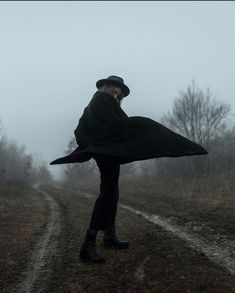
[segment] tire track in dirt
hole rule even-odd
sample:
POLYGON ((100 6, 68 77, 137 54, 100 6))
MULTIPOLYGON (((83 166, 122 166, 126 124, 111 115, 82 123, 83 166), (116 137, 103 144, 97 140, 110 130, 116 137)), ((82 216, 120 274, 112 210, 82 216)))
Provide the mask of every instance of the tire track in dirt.
POLYGON ((195 236, 189 231, 183 227, 177 225, 173 225, 169 220, 158 215, 152 214, 152 215, 138 210, 132 207, 126 205, 120 204, 120 206, 129 211, 136 214, 141 216, 151 222, 161 227, 167 231, 172 233, 186 242, 192 248, 200 252, 204 253, 206 257, 215 263, 220 265, 232 274, 235 275, 235 258, 234 253, 235 249, 235 245, 233 243, 233 255, 231 252, 231 247, 232 243, 228 243, 226 246, 230 248, 229 250, 225 247, 221 246, 217 243, 211 243, 201 238, 195 236))
POLYGON ((52 272, 51 263, 52 257, 57 253, 58 243, 58 237, 61 231, 60 214, 59 206, 58 205, 51 195, 41 189, 38 184, 33 187, 40 193, 43 194, 44 198, 47 202, 49 207, 49 214, 45 228, 43 233, 36 244, 28 264, 26 272, 24 272, 24 278, 17 288, 16 292, 23 293, 31 293, 35 292, 39 293, 46 289, 47 283, 52 272))
MULTIPOLYGON (((168 219, 158 215, 154 214, 149 214, 145 212, 141 211, 130 206, 119 203, 119 206, 137 215, 141 216, 145 219, 161 227, 165 230, 173 234, 184 241, 193 249, 204 254, 208 259, 226 269, 230 274, 235 275, 235 243, 231 241, 227 241, 222 243, 215 238, 214 241, 210 241, 206 240, 201 237, 196 236, 188 229, 179 225, 175 225, 168 219)), ((78 192, 82 194, 87 198, 96 198, 93 194, 87 192, 80 191, 78 192)))

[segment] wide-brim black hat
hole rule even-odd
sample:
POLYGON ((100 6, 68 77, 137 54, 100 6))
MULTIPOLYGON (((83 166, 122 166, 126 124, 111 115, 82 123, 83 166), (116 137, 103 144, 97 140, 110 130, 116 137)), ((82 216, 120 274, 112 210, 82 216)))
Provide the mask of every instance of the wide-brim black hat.
POLYGON ((120 77, 116 76, 112 75, 114 76, 109 76, 108 78, 99 80, 97 81, 96 86, 99 89, 102 85, 107 84, 112 84, 117 86, 120 87, 124 95, 124 97, 128 96, 130 92, 129 88, 124 84, 124 80, 120 77))

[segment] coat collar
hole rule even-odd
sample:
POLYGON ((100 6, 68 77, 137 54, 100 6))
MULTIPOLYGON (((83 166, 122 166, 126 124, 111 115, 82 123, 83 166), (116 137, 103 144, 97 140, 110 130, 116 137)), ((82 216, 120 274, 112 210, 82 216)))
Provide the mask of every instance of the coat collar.
POLYGON ((103 92, 99 91, 95 91, 97 92, 93 95, 96 96, 106 96, 110 98, 113 103, 118 105, 121 106, 119 104, 114 97, 110 94, 103 92))

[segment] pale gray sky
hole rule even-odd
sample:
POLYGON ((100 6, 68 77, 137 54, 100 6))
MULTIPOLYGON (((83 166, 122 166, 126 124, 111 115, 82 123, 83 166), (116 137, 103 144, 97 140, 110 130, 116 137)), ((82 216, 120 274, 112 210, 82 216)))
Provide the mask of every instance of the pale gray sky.
MULTIPOLYGON (((25 145, 29 153, 37 154, 48 163, 58 157, 63 156, 69 140, 85 107, 96 90, 95 85, 97 80, 114 74, 123 77, 131 92, 121 106, 129 116, 146 116, 159 121, 162 115, 171 109, 173 100, 181 89, 185 88, 194 77, 198 86, 204 89, 209 86, 217 99, 231 104, 233 114, 235 109, 235 2, 197 1, 192 2, 182 1, 163 2, 145 1, 57 1, 7 2, 1 1, 0 6, 0 115, 6 135, 25 145)), ((50 171, 59 170, 60 166, 51 166, 50 171)))

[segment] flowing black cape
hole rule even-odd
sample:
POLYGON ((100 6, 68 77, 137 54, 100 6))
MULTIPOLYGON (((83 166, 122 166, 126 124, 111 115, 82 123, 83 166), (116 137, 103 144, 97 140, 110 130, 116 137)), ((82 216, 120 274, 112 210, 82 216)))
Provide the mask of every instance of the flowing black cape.
POLYGON ((93 153, 105 154, 115 156, 120 159, 120 164, 130 163, 130 162, 160 157, 173 157, 209 154, 204 148, 198 144, 169 129, 161 124, 149 118, 136 116, 128 117, 117 102, 111 95, 98 91, 94 95, 87 107, 85 109, 77 127, 74 132, 78 146, 73 152, 66 156, 57 159, 50 163, 51 165, 58 164, 85 162, 92 158, 93 153))

